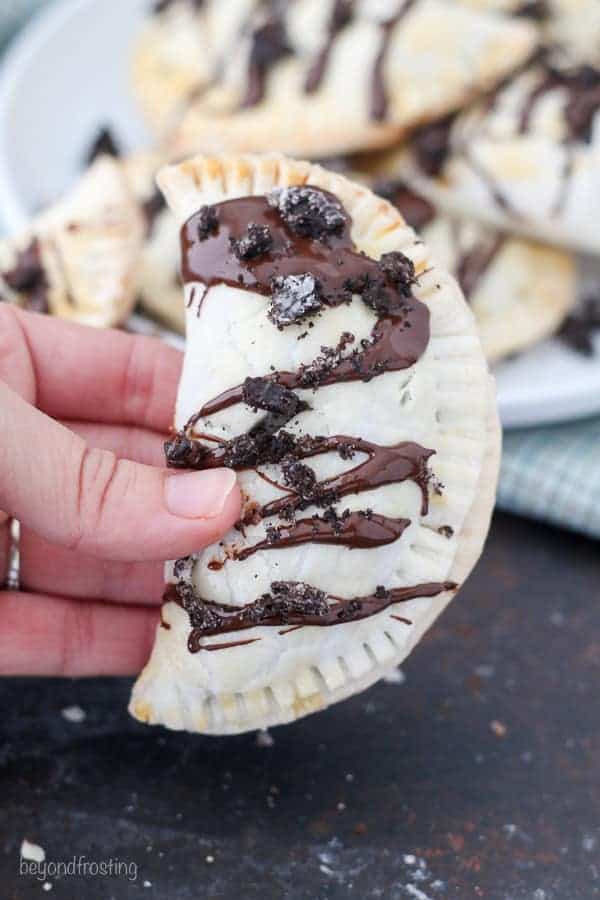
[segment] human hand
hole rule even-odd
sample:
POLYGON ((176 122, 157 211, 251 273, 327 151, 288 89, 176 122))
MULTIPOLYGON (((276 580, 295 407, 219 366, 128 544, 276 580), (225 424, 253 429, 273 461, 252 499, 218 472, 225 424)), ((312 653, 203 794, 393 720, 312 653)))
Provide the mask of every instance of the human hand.
POLYGON ((21 521, 20 558, 20 591, 0 590, 0 674, 73 676, 135 673, 143 666, 151 650, 163 586, 163 560, 184 556, 220 538, 240 515, 240 496, 232 470, 175 473, 164 468, 163 441, 171 425, 182 355, 157 340, 113 331, 99 331, 24 312, 0 302, 0 510, 0 581, 8 572, 9 516, 21 521))

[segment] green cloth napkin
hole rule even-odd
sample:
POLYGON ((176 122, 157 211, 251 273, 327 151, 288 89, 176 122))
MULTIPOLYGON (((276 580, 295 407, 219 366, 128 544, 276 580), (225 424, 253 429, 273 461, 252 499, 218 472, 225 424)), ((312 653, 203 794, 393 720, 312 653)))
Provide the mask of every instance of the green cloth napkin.
MULTIPOLYGON (((505 510, 600 538, 600 419, 592 419, 573 424, 508 431, 505 435, 503 456, 497 505, 505 510)), ((0 0, 0 45, 12 34, 28 15, 52 0, 0 0)))
POLYGON ((565 425, 514 430, 505 433, 505 439, 498 498, 498 506, 508 511, 532 517, 600 539, 600 418, 594 418, 565 425))

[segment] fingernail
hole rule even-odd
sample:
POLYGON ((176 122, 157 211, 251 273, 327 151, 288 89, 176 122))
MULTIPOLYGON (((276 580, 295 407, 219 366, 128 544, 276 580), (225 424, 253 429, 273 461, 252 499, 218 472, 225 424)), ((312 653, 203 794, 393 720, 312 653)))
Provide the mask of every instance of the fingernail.
POLYGON ((220 469, 186 473, 169 476, 165 483, 165 505, 168 511, 175 516, 193 519, 205 519, 217 517, 221 513, 230 494, 236 482, 236 474, 230 469, 220 469))

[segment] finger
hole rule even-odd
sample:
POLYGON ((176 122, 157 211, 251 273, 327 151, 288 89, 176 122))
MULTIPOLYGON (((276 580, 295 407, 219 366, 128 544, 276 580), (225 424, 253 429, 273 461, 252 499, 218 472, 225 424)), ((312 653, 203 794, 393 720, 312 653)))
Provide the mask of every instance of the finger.
POLYGON ((182 353, 156 339, 129 334, 120 331, 95 329, 16 309, 8 304, 0 304, 0 378, 49 415, 55 418, 137 425, 165 433, 171 425, 182 361, 182 353), (15 372, 12 361, 19 360, 19 371, 15 372), (30 374, 23 373, 24 364, 30 374))
POLYGON ((169 559, 187 555, 219 539, 240 516, 240 495, 234 472, 228 469, 175 473, 119 459, 111 452, 87 447, 82 439, 25 402, 0 382, 0 433, 4 436, 0 446, 0 507, 50 542, 92 556, 128 562, 169 559))
POLYGON ((0 596, 0 614, 2 621, 0 632, 0 675, 89 676, 135 674, 144 666, 152 647, 159 613, 156 609, 113 606, 24 593, 2 592, 0 596))
POLYGON ((0 511, 0 586, 4 583, 9 574, 10 562, 11 537, 10 530, 11 524, 10 519, 5 513, 0 511))
POLYGON ((65 426, 83 438, 88 447, 92 447, 113 452, 119 459, 126 459, 147 465, 161 467, 165 467, 164 436, 145 429, 136 427, 76 422, 63 422, 65 426))
POLYGON ((20 546, 20 583, 23 589, 31 592, 125 604, 155 605, 160 603, 164 589, 164 564, 160 562, 129 563, 125 562, 109 562, 53 545, 29 530, 21 529, 20 546))

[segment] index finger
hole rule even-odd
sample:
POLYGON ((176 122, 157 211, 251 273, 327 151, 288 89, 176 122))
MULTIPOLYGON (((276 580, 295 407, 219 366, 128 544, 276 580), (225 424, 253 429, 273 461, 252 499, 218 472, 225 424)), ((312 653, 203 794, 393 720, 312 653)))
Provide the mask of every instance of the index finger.
MULTIPOLYGON (((52 417, 57 418, 140 426, 165 433, 172 424, 177 389, 182 363, 182 354, 158 339, 129 334, 121 331, 96 329, 20 310, 5 304, 0 304, 0 324, 2 340, 14 354, 20 342, 26 352, 17 355, 22 359, 28 359, 35 385, 35 402, 38 407, 52 417)), ((0 367, 0 378, 10 383, 10 377, 0 367)))

